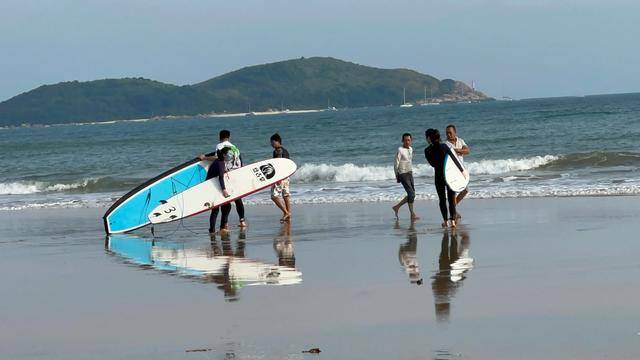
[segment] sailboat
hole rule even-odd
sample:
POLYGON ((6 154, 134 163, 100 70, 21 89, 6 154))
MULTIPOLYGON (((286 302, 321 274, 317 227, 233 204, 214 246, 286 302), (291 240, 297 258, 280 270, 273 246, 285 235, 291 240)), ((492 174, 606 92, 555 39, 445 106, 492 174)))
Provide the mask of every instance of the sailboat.
POLYGON ((413 107, 413 104, 407 103, 406 102, 406 90, 407 89, 403 88, 403 104, 399 106, 404 108, 413 107))
MULTIPOLYGON (((439 105, 439 103, 435 102, 427 101, 427 98, 426 93, 427 87, 425 87, 424 90, 424 102, 420 105, 422 106, 426 106, 439 105)), ((430 87, 430 98, 432 98, 432 90, 430 87)))

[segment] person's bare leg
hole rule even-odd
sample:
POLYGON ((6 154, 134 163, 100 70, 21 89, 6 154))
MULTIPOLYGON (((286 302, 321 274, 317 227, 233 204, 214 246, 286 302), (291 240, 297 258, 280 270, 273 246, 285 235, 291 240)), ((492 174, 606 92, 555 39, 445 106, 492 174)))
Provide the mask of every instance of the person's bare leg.
POLYGON ((406 195, 399 203, 393 206, 392 207, 393 210, 395 214, 396 219, 399 219, 398 212, 401 206, 403 206, 408 201, 408 197, 406 195))
MULTIPOLYGON (((464 198, 468 193, 468 190, 465 188, 464 190, 457 194, 456 199, 455 197, 456 203, 457 206, 464 198)), ((461 215, 458 211, 456 214, 456 221, 458 221, 461 219, 461 215)))
POLYGON ((413 221, 421 219, 415 214, 414 207, 414 203, 409 203, 408 205, 410 212, 411 216, 411 220, 413 221))
POLYGON ((285 206, 279 198, 277 197, 272 196, 271 198, 272 200, 276 205, 283 213, 283 218, 282 216, 281 221, 283 220, 288 213, 285 207, 285 206))
POLYGON ((286 214, 283 218, 284 221, 289 221, 291 216, 291 211, 290 196, 283 196, 284 204, 284 206, 286 210, 286 214))
POLYGON ((456 197, 456 204, 459 204, 464 198, 468 193, 468 191, 465 187, 465 189, 459 193, 458 194, 456 197))

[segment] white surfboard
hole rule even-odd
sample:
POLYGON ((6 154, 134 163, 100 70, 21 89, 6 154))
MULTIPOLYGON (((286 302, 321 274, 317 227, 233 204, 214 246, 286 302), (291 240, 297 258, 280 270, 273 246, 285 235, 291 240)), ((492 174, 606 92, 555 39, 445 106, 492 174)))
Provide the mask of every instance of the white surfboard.
POLYGON ((254 163, 228 172, 223 175, 226 189, 230 197, 224 197, 217 177, 205 181, 170 198, 161 201, 160 205, 153 209, 148 216, 150 222, 154 224, 170 222, 198 214, 259 191, 289 177, 296 171, 297 167, 292 160, 281 158, 275 158, 254 163))
POLYGON ((466 188, 467 188, 469 181, 469 174, 468 172, 456 154, 450 149, 445 155, 444 170, 445 180, 450 189, 456 192, 460 192, 466 188))

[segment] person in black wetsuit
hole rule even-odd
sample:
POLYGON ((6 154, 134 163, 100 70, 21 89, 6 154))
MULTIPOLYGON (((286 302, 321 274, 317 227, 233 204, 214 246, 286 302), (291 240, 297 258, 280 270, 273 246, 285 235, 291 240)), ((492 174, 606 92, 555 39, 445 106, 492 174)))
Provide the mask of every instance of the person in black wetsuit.
MULTIPOLYGON (((219 183, 225 197, 230 197, 226 189, 224 180, 225 168, 225 157, 229 151, 229 147, 226 147, 216 152, 217 157, 210 166, 206 177, 206 181, 218 176, 219 183)), ((221 206, 213 208, 211 212, 210 219, 209 233, 215 233, 215 222, 220 209, 222 210, 220 225, 220 232, 228 232, 228 218, 232 207, 230 203, 228 203, 221 206)), ((207 157, 211 156, 207 153, 207 157)))
POLYGON ((448 146, 441 143, 440 132, 436 129, 428 129, 425 133, 429 146, 425 150, 425 156, 429 164, 433 167, 435 172, 434 177, 435 185, 439 200, 439 205, 443 220, 442 227, 449 225, 456 228, 456 193, 450 189, 445 180, 444 171, 444 166, 445 156, 450 150, 448 146), (447 212, 447 201, 449 206, 447 212))

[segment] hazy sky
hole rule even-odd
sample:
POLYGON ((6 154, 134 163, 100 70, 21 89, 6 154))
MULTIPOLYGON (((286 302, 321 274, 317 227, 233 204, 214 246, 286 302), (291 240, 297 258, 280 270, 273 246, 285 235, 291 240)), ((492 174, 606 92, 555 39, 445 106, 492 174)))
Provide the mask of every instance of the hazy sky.
POLYGON ((169 1, 165 0, 81 1, 55 0, 46 1, 0 0, 0 101, 42 85, 63 81, 140 76, 178 85, 196 83, 244 66, 306 56, 330 56, 366 65, 387 68, 406 67, 441 78, 453 78, 469 83, 474 79, 478 89, 496 97, 505 95, 519 98, 640 91, 640 1, 620 0, 595 1, 589 0, 500 0, 402 1, 286 0, 169 1))

